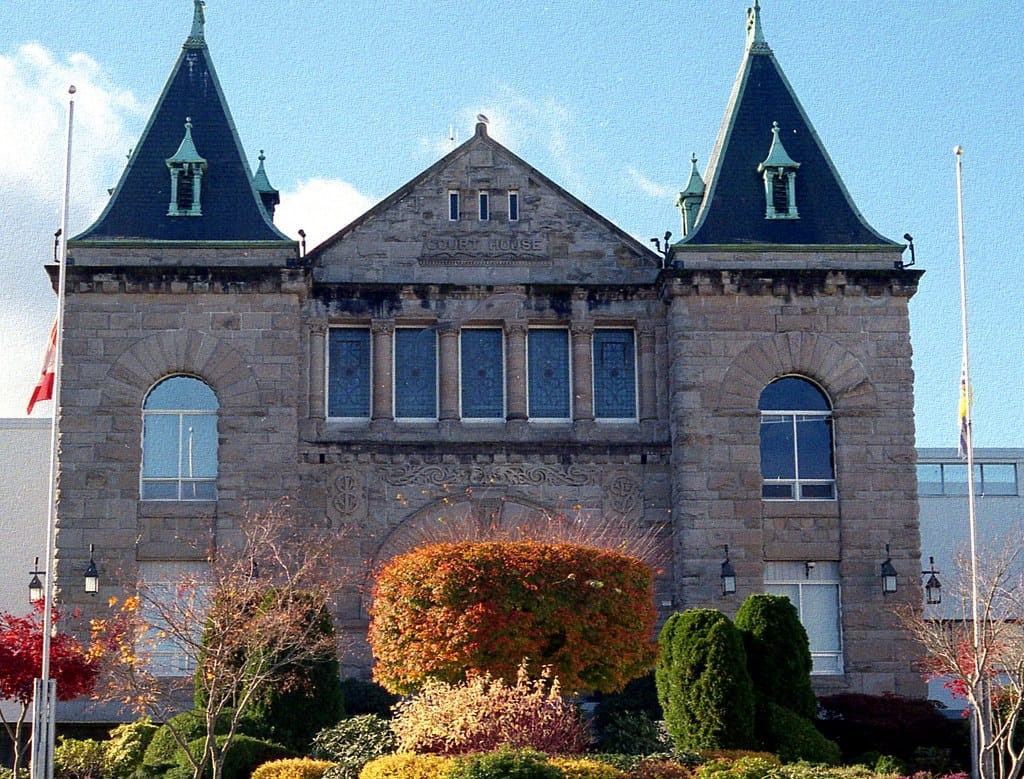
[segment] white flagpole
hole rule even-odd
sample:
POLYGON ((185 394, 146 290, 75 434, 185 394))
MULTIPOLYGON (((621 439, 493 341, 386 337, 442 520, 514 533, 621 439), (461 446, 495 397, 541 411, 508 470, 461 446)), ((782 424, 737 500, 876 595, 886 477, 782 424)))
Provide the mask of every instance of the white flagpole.
POLYGON ((57 328, 54 360, 54 384, 52 396, 52 412, 46 555, 46 574, 44 578, 44 607, 42 627, 42 649, 41 674, 34 691, 33 734, 31 773, 32 779, 52 779, 55 726, 56 682, 51 677, 51 626, 55 593, 56 563, 55 555, 58 418, 60 406, 66 273, 73 119, 75 86, 68 87, 69 96, 64 186, 61 217, 61 251, 59 256, 58 281, 57 328))
POLYGON ((956 157, 957 203, 961 308, 962 348, 961 393, 965 393, 962 424, 964 435, 967 466, 968 508, 971 573, 971 596, 975 685, 975 699, 978 705, 972 720, 974 748, 972 756, 973 775, 982 779, 992 779, 991 737, 988 716, 988 694, 987 685, 982 677, 981 656, 981 623, 979 617, 978 570, 976 536, 976 504, 974 468, 972 401, 972 386, 970 376, 970 359, 968 331, 966 261, 963 203, 962 168, 963 147, 957 146, 953 150, 956 157))

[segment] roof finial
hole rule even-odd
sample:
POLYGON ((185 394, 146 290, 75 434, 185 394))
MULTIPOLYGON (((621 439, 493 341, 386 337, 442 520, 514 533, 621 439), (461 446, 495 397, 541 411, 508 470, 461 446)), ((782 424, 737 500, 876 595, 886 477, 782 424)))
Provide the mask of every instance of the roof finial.
POLYGON ((200 46, 205 46, 205 37, 204 33, 205 17, 204 8, 205 4, 204 0, 194 0, 194 15, 192 29, 185 45, 200 46))
POLYGON ((763 53, 770 53, 770 50, 764 37, 761 25, 759 0, 754 0, 753 8, 747 8, 747 47, 748 51, 763 53))

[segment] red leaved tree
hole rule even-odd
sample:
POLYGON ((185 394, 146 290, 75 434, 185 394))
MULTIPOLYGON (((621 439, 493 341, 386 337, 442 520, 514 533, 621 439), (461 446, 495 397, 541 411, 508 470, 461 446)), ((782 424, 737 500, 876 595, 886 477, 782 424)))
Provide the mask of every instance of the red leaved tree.
POLYGON ((589 690, 613 691, 651 669, 658 650, 652 639, 656 615, 653 600, 653 574, 649 566, 632 556, 609 550, 571 544, 518 541, 433 544, 393 559, 379 573, 374 591, 369 638, 375 657, 374 678, 392 692, 414 692, 428 677, 456 684, 475 671, 513 682, 525 658, 536 668, 549 667, 566 692, 589 690))
MULTIPOLYGON (((13 776, 17 776, 25 748, 21 744, 21 732, 28 710, 32 703, 34 682, 41 675, 43 606, 41 601, 28 616, 15 616, 5 612, 0 613, 0 699, 12 701, 20 705, 19 714, 13 722, 8 720, 0 708, 0 717, 13 746, 13 776)), ((66 701, 92 692, 99 673, 99 660, 91 654, 73 636, 59 631, 50 637, 51 676, 56 682, 58 700, 66 701)), ((52 609, 52 619, 54 626, 59 618, 57 610, 52 609)))

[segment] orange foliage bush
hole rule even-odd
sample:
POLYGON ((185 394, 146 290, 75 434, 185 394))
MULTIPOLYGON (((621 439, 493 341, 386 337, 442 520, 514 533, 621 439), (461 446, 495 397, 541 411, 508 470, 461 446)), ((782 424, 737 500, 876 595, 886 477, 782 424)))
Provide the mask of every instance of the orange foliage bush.
POLYGON ((530 659, 534 668, 549 667, 566 692, 585 690, 615 691, 650 669, 656 659, 657 645, 651 640, 656 617, 653 599, 653 573, 647 565, 636 558, 610 550, 570 544, 518 541, 431 544, 391 560, 379 573, 374 592, 369 638, 376 660, 374 679, 394 693, 414 692, 429 677, 452 683, 463 681, 469 673, 487 673, 512 682, 523 659, 530 659))

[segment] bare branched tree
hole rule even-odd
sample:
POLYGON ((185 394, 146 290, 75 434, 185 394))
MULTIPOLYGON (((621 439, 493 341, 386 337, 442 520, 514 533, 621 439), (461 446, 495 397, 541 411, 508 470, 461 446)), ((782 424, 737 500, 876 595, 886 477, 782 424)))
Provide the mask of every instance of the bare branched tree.
POLYGON ((220 545, 207 564, 181 573, 170 582, 139 582, 135 592, 122 599, 112 599, 113 616, 93 623, 94 639, 105 643, 109 650, 103 696, 124 703, 138 713, 166 722, 181 706, 182 693, 194 687, 196 700, 204 702, 206 734, 201 748, 189 745, 187 733, 172 730, 172 735, 187 755, 197 779, 205 773, 220 778, 227 752, 241 722, 261 692, 303 683, 298 669, 339 653, 333 630, 323 630, 332 591, 338 580, 331 538, 308 527, 298 528, 286 511, 275 509, 246 516, 238 525, 235 545, 220 545), (192 676, 169 679, 165 667, 169 648, 192 676))
POLYGON ((902 613, 903 620, 925 651, 924 669, 931 678, 941 679, 954 696, 964 700, 979 738, 978 759, 980 779, 1018 779, 1024 771, 1024 740, 1014 737, 1024 707, 1024 555, 1019 539, 1009 539, 1001 551, 989 548, 978 562, 976 581, 978 622, 975 636, 972 600, 974 590, 970 558, 959 556, 942 589, 944 600, 941 606, 902 613))

